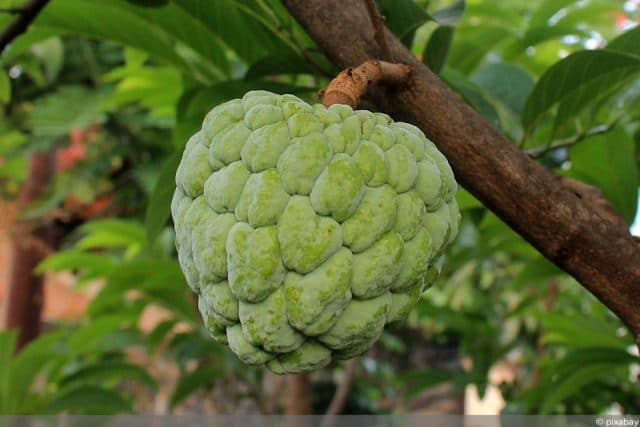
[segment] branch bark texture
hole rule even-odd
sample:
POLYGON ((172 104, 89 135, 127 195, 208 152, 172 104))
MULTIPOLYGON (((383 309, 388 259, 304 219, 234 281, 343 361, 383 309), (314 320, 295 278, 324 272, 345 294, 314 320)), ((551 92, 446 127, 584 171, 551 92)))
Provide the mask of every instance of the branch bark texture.
POLYGON ((380 49, 380 54, 379 58, 385 61, 392 61, 392 54, 386 41, 384 21, 385 23, 385 17, 381 15, 376 5, 375 0, 364 0, 374 31, 374 37, 380 49))
POLYGON ((407 81, 411 70, 410 66, 403 64, 395 64, 383 61, 373 60, 369 60, 354 68, 349 68, 339 73, 337 77, 333 79, 325 91, 322 97, 322 103, 326 106, 337 104, 346 104, 354 108, 356 107, 359 99, 367 90, 369 86, 374 83, 385 83, 391 85, 399 85, 407 81))
MULTIPOLYGON (((395 88, 378 87, 369 92, 381 111, 387 112, 396 119, 412 123, 420 127, 447 157, 460 183, 550 260, 574 277, 624 321, 636 337, 640 336, 640 246, 633 240, 626 227, 614 223, 598 214, 589 201, 562 184, 557 175, 536 162, 511 143, 454 93, 433 73, 414 57, 387 29, 386 39, 395 61, 410 64, 412 71, 407 83, 395 88)), ((381 55, 365 5, 359 0, 283 0, 284 4, 333 63, 342 68, 352 67, 381 55)))

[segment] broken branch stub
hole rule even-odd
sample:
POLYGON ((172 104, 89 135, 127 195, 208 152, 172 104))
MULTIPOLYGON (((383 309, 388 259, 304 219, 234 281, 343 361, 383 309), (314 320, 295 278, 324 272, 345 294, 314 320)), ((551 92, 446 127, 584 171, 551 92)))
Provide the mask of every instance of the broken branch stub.
POLYGON ((368 60, 354 68, 348 68, 339 73, 337 77, 333 79, 324 92, 322 96, 322 101, 323 105, 327 106, 335 104, 345 104, 355 108, 360 97, 366 92, 368 87, 372 84, 378 83, 390 85, 401 85, 407 81, 411 73, 411 66, 404 64, 399 64, 376 60, 368 60))

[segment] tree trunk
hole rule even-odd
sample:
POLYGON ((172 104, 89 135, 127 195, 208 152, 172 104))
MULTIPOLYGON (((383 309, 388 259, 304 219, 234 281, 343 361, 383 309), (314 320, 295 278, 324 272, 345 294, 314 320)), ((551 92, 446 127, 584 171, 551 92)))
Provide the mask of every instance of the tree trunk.
MULTIPOLYGON (((46 224, 30 229, 17 218, 12 237, 12 253, 10 259, 10 267, 9 283, 7 295, 8 303, 6 314, 6 329, 18 329, 16 350, 20 350, 30 341, 37 337, 41 328, 41 313, 44 300, 43 276, 34 274, 34 269, 45 256, 44 248, 50 248, 55 246, 56 239, 56 228, 54 224, 46 224)), ((27 180, 21 189, 18 200, 18 205, 22 207, 26 206, 37 199, 41 194, 42 189, 48 184, 54 173, 54 166, 52 152, 37 152, 31 156, 27 180)))
POLYGON ((284 415, 311 415, 312 411, 311 400, 311 382, 309 374, 288 374, 286 378, 284 401, 284 415))

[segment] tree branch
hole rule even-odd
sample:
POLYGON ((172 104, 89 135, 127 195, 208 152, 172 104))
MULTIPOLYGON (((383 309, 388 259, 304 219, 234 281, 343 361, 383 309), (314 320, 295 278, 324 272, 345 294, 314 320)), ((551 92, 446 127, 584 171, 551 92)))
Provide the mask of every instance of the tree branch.
POLYGON ((385 61, 392 61, 391 51, 389 49, 385 36, 385 25, 384 27, 385 17, 380 14, 376 5, 375 0, 364 0, 372 24, 374 29, 374 37, 380 50, 379 58, 385 61))
MULTIPOLYGON (((300 374, 287 374, 285 382, 284 408, 284 414, 289 416, 298 415, 308 415, 312 414, 311 397, 311 379, 309 373, 304 373, 300 374)), ((298 422, 294 419, 292 424, 290 424, 286 427, 298 426, 298 422)))
POLYGON ((337 388, 330 404, 322 421, 321 427, 333 427, 336 416, 340 414, 344 408, 352 385, 358 360, 357 358, 349 359, 345 364, 345 369, 341 380, 337 388))
MULTIPOLYGON (((557 175, 533 160, 504 137, 455 94, 434 74, 421 63, 387 29, 385 36, 396 61, 408 64, 413 68, 408 84, 396 88, 376 87, 368 92, 380 110, 388 113, 396 119, 412 123, 420 127, 448 159, 462 185, 555 264, 573 276, 617 315, 632 331, 634 337, 640 335, 640 247, 630 235, 628 229, 608 221, 595 212, 590 203, 559 183, 557 175)), ((369 16, 361 0, 283 0, 284 4, 333 63, 342 68, 354 66, 379 55, 379 49, 370 32, 369 16)))
POLYGON ((581 199, 590 205, 594 212, 598 214, 602 218, 609 221, 614 224, 625 228, 629 226, 626 222, 615 210, 608 200, 604 196, 599 188, 593 186, 566 176, 559 176, 560 183, 581 199))
POLYGON ((538 158, 551 151, 561 148, 568 148, 581 142, 588 137, 599 135, 609 132, 618 124, 617 119, 611 123, 597 126, 585 131, 571 137, 554 142, 545 147, 537 147, 525 150, 525 153, 534 158, 538 158))
POLYGON ((29 0, 24 6, 12 12, 18 15, 0 35, 0 53, 2 53, 5 49, 15 38, 24 33, 32 22, 49 1, 50 0, 29 0))
MULTIPOLYGON (((20 350, 29 342, 39 335, 41 328, 41 313, 44 302, 44 279, 42 275, 34 273, 35 268, 46 256, 41 249, 56 247, 59 240, 59 229, 53 224, 44 224, 32 229, 17 224, 11 228, 18 231, 12 238, 13 249, 11 254, 9 283, 7 289, 8 299, 5 322, 6 329, 18 329, 18 337, 16 350, 20 350)), ((47 183, 51 180, 54 173, 53 160, 53 151, 47 152, 37 152, 31 155, 28 170, 28 177, 21 189, 17 200, 18 206, 24 206, 38 199, 47 183)))

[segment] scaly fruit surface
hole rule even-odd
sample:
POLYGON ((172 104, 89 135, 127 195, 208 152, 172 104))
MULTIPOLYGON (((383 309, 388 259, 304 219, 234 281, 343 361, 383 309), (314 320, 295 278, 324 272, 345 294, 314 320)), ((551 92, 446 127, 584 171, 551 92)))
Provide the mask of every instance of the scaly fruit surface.
POLYGON ((188 140, 176 177, 177 188, 171 205, 179 260, 189 286, 198 295, 200 312, 211 335, 248 364, 264 364, 277 374, 317 370, 335 359, 347 359, 361 354, 371 347, 389 323, 402 321, 440 272, 443 250, 457 235, 460 214, 454 197, 458 186, 446 159, 416 126, 394 121, 385 114, 353 109, 344 105, 310 105, 295 96, 253 90, 241 98, 219 105, 208 113, 200 130, 188 140))

